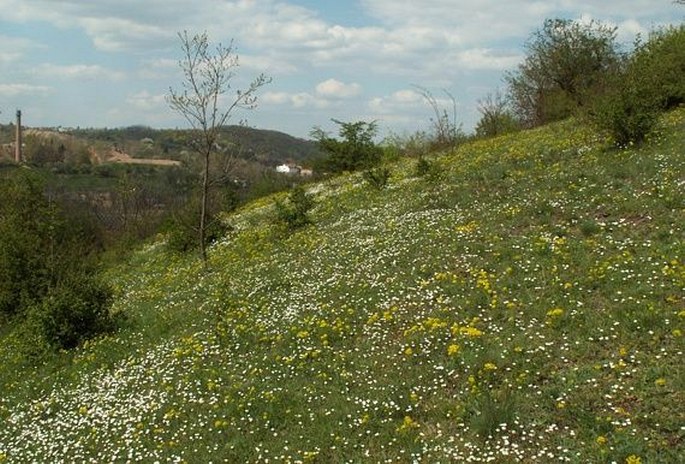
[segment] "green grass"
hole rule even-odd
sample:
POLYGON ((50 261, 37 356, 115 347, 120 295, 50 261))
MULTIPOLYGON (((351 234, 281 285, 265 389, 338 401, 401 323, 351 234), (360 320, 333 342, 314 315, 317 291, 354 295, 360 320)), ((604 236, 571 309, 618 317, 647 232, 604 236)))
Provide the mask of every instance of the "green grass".
POLYGON ((337 178, 311 188, 317 206, 310 212, 314 224, 285 235, 275 223, 274 198, 260 200, 227 217, 235 230, 210 250, 210 271, 204 271, 196 258, 167 255, 162 240, 145 246, 126 263, 106 271, 118 294, 114 310, 126 317, 118 333, 92 341, 70 353, 62 353, 31 363, 17 354, 18 341, 7 328, 0 336, 0 462, 464 462, 609 462, 678 463, 685 453, 685 377, 682 372, 685 270, 683 257, 685 109, 666 115, 661 133, 643 148, 616 151, 588 129, 571 121, 531 131, 478 142, 432 158, 437 174, 417 178, 415 159, 392 164, 389 184, 384 190, 371 189, 359 174, 337 178))

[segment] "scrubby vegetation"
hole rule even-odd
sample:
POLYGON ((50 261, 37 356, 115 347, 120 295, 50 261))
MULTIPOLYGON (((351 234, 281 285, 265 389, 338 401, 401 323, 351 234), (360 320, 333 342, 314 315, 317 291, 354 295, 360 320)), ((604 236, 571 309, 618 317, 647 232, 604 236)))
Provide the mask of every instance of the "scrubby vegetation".
POLYGON ((680 366, 685 318, 683 302, 683 192, 685 113, 681 108, 661 119, 659 135, 641 148, 617 150, 590 129, 573 121, 469 144, 431 159, 443 172, 439 183, 415 175, 416 161, 409 158, 391 166, 394 182, 381 192, 367 189, 360 173, 333 178, 307 190, 316 200, 311 213, 314 226, 276 235, 272 199, 258 200, 228 217, 235 230, 209 248, 210 273, 201 273, 197 257, 171 256, 155 241, 106 274, 117 290, 113 310, 128 317, 116 335, 96 338, 44 365, 32 365, 16 355, 16 338, 5 332, 1 346, 0 453, 7 462, 53 461, 270 462, 461 462, 678 462, 683 454, 682 429, 684 380, 680 366))
MULTIPOLYGON (((100 202, 128 229, 146 228, 124 257, 101 259, 109 242, 98 220, 84 213, 82 192, 53 183, 62 175, 72 148, 51 143, 36 149, 28 166, 4 166, 0 195, 0 462, 553 462, 680 463, 684 457, 685 377, 681 369, 685 323, 684 211, 685 135, 683 27, 660 30, 624 58, 615 49, 613 28, 551 19, 531 38, 527 60, 509 78, 510 96, 485 99, 476 136, 469 139, 426 90, 424 95, 435 112, 433 132, 375 142, 376 123, 340 122, 339 140, 315 129, 320 148, 329 156, 320 166, 338 175, 310 185, 257 173, 249 184, 235 175, 242 158, 232 156, 231 147, 213 142, 204 166, 217 166, 207 174, 206 264, 193 255, 195 202, 160 206, 164 184, 192 199, 196 171, 92 165, 87 170, 117 189, 101 192, 100 202), (151 216, 159 222, 166 216, 165 229, 145 225, 151 216), (290 186, 289 194, 268 194, 290 186)), ((92 177, 78 177, 97 196, 92 177)))

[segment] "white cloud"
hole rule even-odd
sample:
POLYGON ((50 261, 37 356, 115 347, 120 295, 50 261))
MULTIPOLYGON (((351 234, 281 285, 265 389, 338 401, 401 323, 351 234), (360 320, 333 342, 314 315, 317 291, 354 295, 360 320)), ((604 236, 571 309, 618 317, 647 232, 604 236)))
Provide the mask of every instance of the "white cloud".
MULTIPOLYGON (((211 43, 235 39, 240 59, 239 80, 262 72, 272 76, 281 87, 259 94, 259 107, 273 107, 274 120, 296 120, 290 116, 296 113, 305 127, 340 114, 355 120, 360 111, 383 115, 385 120, 420 120, 431 110, 414 90, 391 91, 416 83, 435 89, 448 88, 464 103, 484 95, 472 95, 468 89, 501 85, 501 70, 513 69, 521 58, 523 43, 546 17, 595 18, 617 25, 620 40, 630 43, 634 34, 681 16, 679 9, 668 0, 609 0, 602 2, 591 0, 478 0, 361 0, 339 4, 355 3, 355 12, 362 11, 350 24, 344 15, 334 16, 327 10, 333 2, 307 2, 309 9, 291 4, 289 0, 83 0, 0 0, 3 22, 13 23, 32 43, 0 36, 0 82, 29 82, 35 92, 49 92, 50 76, 62 79, 108 79, 110 99, 122 105, 118 118, 123 121, 126 109, 174 114, 164 107, 162 92, 182 79, 177 61, 181 53, 176 32, 186 29, 191 33, 207 30, 211 43), (59 49, 73 45, 88 54, 88 64, 40 66, 37 62, 69 63, 59 49), (147 80, 145 93, 129 87, 134 81, 128 75, 147 80), (57 29, 65 30, 65 43, 49 43, 57 29), (383 88, 364 106, 358 98, 383 88), (90 43, 77 43, 84 35, 90 43), (45 51, 36 47, 42 40, 45 51), (44 57, 46 50, 55 57, 44 57)), ((4 84, 3 94, 25 91, 28 87, 4 84)), ((59 88, 61 99, 67 99, 75 86, 63 85, 59 88)), ((56 123, 63 117, 59 109, 54 109, 56 123)))
POLYGON ((53 90, 47 86, 24 84, 0 84, 0 95, 5 97, 26 96, 44 96, 48 94, 53 90))
POLYGON ((166 109, 166 96, 163 94, 152 94, 147 91, 142 91, 129 95, 126 99, 126 103, 136 110, 149 111, 166 109))
POLYGON ((457 54, 457 59, 458 65, 470 70, 499 70, 501 71, 514 68, 524 57, 518 54, 497 54, 497 52, 488 48, 476 48, 462 51, 457 54))
POLYGON ((97 79, 114 80, 122 80, 126 77, 123 72, 111 70, 98 65, 88 65, 84 64, 64 65, 45 64, 38 67, 39 73, 52 78, 56 77, 68 79, 89 80, 97 79))
POLYGON ((376 114, 383 115, 389 115, 395 113, 405 112, 426 105, 423 96, 415 90, 411 89, 404 89, 395 92, 388 96, 382 97, 375 97, 369 100, 368 106, 370 110, 376 114))
POLYGON ((8 36, 0 34, 0 63, 8 63, 16 61, 23 57, 32 50, 39 48, 41 47, 34 42, 23 38, 8 36))
POLYGON ((276 106, 287 106, 294 109, 312 108, 319 109, 330 108, 332 105, 331 101, 316 95, 306 92, 298 92, 294 93, 284 92, 267 92, 260 97, 259 98, 259 103, 261 107, 276 106))
POLYGON ((341 98, 348 98, 356 96, 361 93, 361 86, 356 83, 347 84, 332 78, 318 84, 316 87, 316 92, 319 96, 336 99, 341 98))

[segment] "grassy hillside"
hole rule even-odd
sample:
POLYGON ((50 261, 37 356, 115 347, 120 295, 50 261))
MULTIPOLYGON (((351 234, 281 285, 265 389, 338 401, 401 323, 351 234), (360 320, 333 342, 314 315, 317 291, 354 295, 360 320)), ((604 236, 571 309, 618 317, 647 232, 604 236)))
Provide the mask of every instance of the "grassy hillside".
POLYGON ((390 186, 381 192, 367 187, 359 174, 337 178, 309 189, 316 199, 313 225, 287 236, 274 224, 273 198, 262 199, 226 218, 235 230, 210 250, 210 271, 204 272, 196 258, 166 255, 162 240, 149 244, 125 264, 107 272, 118 293, 114 309, 126 318, 119 332, 30 366, 18 353, 22 342, 9 332, 0 337, 0 462, 496 462, 564 462, 679 463, 685 454, 685 378, 682 367, 685 320, 684 204, 685 194, 685 109, 666 115, 661 133, 641 149, 613 150, 590 130, 571 122, 471 144, 434 158, 432 173, 417 178, 413 159, 393 165, 390 186))

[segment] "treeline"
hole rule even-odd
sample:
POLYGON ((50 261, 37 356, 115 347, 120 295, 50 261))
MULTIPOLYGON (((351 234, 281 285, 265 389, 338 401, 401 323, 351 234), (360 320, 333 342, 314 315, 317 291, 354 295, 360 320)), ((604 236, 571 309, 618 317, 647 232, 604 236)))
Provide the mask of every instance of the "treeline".
POLYGON ((80 216, 81 211, 68 209, 46 193, 45 181, 33 171, 23 169, 3 172, 0 186, 0 256, 0 329, 11 326, 27 357, 39 356, 53 349, 67 349, 78 345, 82 340, 114 328, 114 320, 109 312, 112 291, 98 277, 97 258, 101 250, 96 230, 90 227, 91 223, 80 216))
POLYGON ((638 37, 631 51, 623 52, 617 40, 617 29, 598 22, 585 23, 559 19, 548 19, 543 26, 532 34, 526 45, 526 57, 517 69, 505 75, 506 93, 491 95, 481 101, 480 110, 482 116, 476 127, 476 135, 487 137, 522 128, 531 128, 573 116, 584 118, 611 136, 617 146, 642 142, 654 128, 661 112, 685 103, 685 25, 655 30, 645 39, 638 37))

